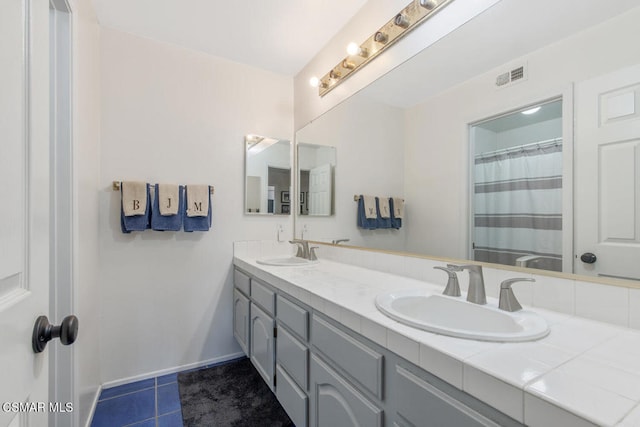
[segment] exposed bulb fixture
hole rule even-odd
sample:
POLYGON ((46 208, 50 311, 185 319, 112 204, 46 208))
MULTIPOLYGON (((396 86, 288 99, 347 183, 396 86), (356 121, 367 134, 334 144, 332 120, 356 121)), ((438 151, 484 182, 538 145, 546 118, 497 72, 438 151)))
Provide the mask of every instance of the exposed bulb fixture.
POLYGON ((395 25, 405 29, 409 27, 409 20, 407 16, 401 13, 400 13, 398 14, 397 14, 394 20, 395 25))
POLYGON ((411 0, 409 4, 397 13, 387 22, 361 43, 350 42, 346 47, 347 56, 339 62, 323 76, 310 82, 312 86, 319 88, 318 94, 322 97, 346 80, 353 74, 370 62, 407 34, 430 18, 436 13, 436 12, 455 0, 411 0))
POLYGON ((386 43, 388 40, 388 36, 386 33, 379 31, 375 33, 374 38, 375 41, 382 44, 386 43))
POLYGON ((320 79, 318 77, 314 76, 312 76, 309 81, 309 84, 313 87, 319 87, 320 83, 320 79))
POLYGON ((420 0, 420 6, 424 7, 425 9, 430 10, 434 9, 437 5, 437 1, 433 0, 420 0))
POLYGON ((530 115, 535 113, 539 111, 541 107, 539 106, 522 111, 521 113, 525 115, 530 115))
POLYGON ((347 51, 348 55, 352 56, 359 55, 363 57, 367 57, 368 53, 367 49, 363 48, 356 43, 355 42, 351 42, 347 47, 347 51))
POLYGON ((349 59, 344 59, 341 64, 343 68, 350 70, 354 69, 355 67, 355 63, 348 60, 349 59))

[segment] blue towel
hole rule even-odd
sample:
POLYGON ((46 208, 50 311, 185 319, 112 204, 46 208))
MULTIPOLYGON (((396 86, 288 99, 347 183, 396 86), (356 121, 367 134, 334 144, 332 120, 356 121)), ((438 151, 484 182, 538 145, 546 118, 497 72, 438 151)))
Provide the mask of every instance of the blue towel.
POLYGON ((147 183, 146 188, 147 204, 146 209, 144 215, 130 216, 124 216, 124 210, 122 207, 122 189, 121 192, 121 229, 123 233, 127 234, 133 231, 143 231, 150 228, 150 214, 151 210, 150 191, 150 185, 147 183))
POLYGON ((402 219, 400 218, 395 218, 394 211, 395 213, 394 207, 393 198, 389 198, 389 205, 391 213, 390 218, 390 223, 392 228, 396 229, 400 229, 402 226, 402 219))
POLYGON ((178 213, 174 215, 161 215, 159 207, 159 185, 155 183, 155 197, 153 203, 151 218, 151 229, 158 231, 179 231, 182 227, 183 219, 184 203, 183 186, 179 186, 179 196, 178 213))
POLYGON ((377 218, 376 220, 377 228, 386 229, 392 228, 391 225, 391 218, 382 218, 380 210, 379 202, 379 198, 377 197, 375 198, 376 204, 377 218))
POLYGON ((205 218, 204 216, 198 217, 191 217, 187 216, 186 209, 186 202, 183 211, 183 224, 185 232, 202 231, 207 231, 210 229, 212 222, 212 206, 211 195, 210 191, 211 189, 209 186, 209 207, 208 214, 205 218))
POLYGON ((364 229, 373 230, 377 228, 377 219, 373 218, 367 220, 364 207, 364 198, 361 194, 358 201, 357 216, 357 226, 364 229))

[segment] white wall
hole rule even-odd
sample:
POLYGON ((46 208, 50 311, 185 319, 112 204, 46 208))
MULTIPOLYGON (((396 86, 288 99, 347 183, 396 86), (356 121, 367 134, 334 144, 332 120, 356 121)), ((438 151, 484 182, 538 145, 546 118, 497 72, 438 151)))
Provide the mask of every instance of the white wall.
POLYGON ((244 135, 251 133, 292 140, 293 99, 291 78, 213 57, 201 53, 103 28, 101 34, 102 123, 100 216, 101 360, 102 381, 108 383, 209 360, 230 357, 240 350, 232 335, 232 242, 236 240, 276 238, 276 224, 285 224, 285 233, 292 233, 292 217, 244 216, 244 135), (206 233, 162 232, 147 231, 124 236, 119 230, 119 194, 110 190, 112 180, 142 180, 151 182, 214 184, 212 230, 206 233))
POLYGON ((99 220, 100 158, 100 29, 90 0, 76 0, 71 3, 73 14, 73 129, 74 173, 73 177, 74 193, 74 308, 80 322, 78 341, 73 345, 74 357, 74 386, 75 390, 74 425, 82 426, 87 424, 101 383, 99 342, 100 328, 99 308, 100 294, 99 220))
POLYGON ((421 215, 407 222, 407 247, 408 251, 455 258, 467 258, 468 200, 468 124, 502 113, 570 92, 572 84, 640 61, 640 50, 630 50, 628 44, 612 44, 610 40, 640 40, 640 8, 637 8, 591 29, 517 59, 513 63, 527 61, 529 69, 528 80, 503 89, 495 90, 495 76, 506 67, 502 66, 444 92, 407 111, 407 133, 405 157, 405 191, 407 199, 412 201, 412 211, 420 210, 421 215))
POLYGON ((314 122, 297 133, 297 142, 332 146, 336 147, 335 186, 335 215, 330 217, 298 216, 296 222, 296 235, 301 238, 301 231, 307 227, 304 239, 319 240, 331 240, 341 238, 350 238, 349 245, 370 246, 392 250, 403 250, 405 243, 405 230, 364 230, 357 228, 357 205, 352 196, 362 194, 392 197, 403 197, 403 141, 404 137, 403 124, 404 110, 359 97, 354 97, 336 107, 324 115, 321 120, 314 122))

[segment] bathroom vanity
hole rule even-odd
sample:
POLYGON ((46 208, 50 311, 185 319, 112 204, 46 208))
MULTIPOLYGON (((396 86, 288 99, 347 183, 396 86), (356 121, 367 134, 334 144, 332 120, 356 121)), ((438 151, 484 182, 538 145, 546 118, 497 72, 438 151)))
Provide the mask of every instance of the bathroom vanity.
MULTIPOLYGON (((633 322, 627 327, 582 315, 585 305, 596 299, 602 310, 622 311, 611 303, 621 294, 629 295, 628 316, 632 321, 638 313, 635 290, 556 277, 548 277, 485 265, 484 273, 489 305, 496 306, 501 282, 525 275, 537 281, 520 283, 515 291, 524 308, 543 317, 551 330, 547 336, 527 342, 491 342, 451 337, 414 328, 386 316, 375 306, 378 295, 415 290, 442 295, 447 276, 435 268, 451 261, 320 244, 317 263, 303 266, 273 266, 257 262, 292 255, 293 246, 283 242, 255 241, 234 244, 234 335, 297 426, 348 425, 359 425, 411 426, 438 425, 437 420, 456 420, 455 425, 601 426, 634 427, 640 425, 640 333, 633 322), (563 297, 569 293, 576 296, 574 301, 563 297), (584 298, 591 291, 597 298, 584 298)), ((462 292, 466 290, 467 273, 460 275, 462 292)), ((600 318, 609 312, 599 311, 600 318)))
POLYGON ((280 280, 270 280, 238 259, 234 274, 234 335, 245 352, 274 393, 297 427, 316 426, 419 426, 423 425, 488 426, 514 426, 522 424, 503 414, 345 326, 340 321, 301 302, 278 286, 280 280))

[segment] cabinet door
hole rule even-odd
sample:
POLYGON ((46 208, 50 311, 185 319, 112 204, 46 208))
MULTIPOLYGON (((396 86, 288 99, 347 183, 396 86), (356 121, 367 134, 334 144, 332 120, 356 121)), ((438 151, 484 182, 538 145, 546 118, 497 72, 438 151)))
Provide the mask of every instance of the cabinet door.
POLYGON ((274 339, 274 331, 275 321, 256 305, 252 302, 250 305, 250 353, 250 359, 272 391, 274 388, 275 352, 274 339))
POLYGON ((248 357, 249 353, 249 317, 250 303, 248 298, 246 297, 236 289, 234 289, 233 320, 233 324, 234 336, 244 352, 248 357))
POLYGON ((395 390, 397 398, 397 404, 394 425, 404 427, 427 425, 442 426, 446 425, 460 427, 497 427, 498 425, 423 379, 400 366, 396 366, 395 379, 395 390))
POLYGON ((381 427, 383 422, 383 411, 368 400, 355 388, 325 363, 315 355, 312 355, 311 372, 311 426, 316 427, 359 427, 363 426, 372 427, 381 427))

